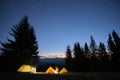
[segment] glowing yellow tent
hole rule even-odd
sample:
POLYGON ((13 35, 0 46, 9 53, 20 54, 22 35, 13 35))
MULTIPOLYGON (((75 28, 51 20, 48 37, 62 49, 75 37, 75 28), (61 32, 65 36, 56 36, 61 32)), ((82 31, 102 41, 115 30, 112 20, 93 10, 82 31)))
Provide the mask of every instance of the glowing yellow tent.
POLYGON ((55 74, 54 69, 50 66, 46 71, 45 73, 48 74, 55 74))
POLYGON ((21 72, 32 72, 32 66, 28 65, 23 65, 16 71, 21 72))
POLYGON ((64 66, 60 72, 58 73, 61 74, 68 72, 66 68, 64 66))

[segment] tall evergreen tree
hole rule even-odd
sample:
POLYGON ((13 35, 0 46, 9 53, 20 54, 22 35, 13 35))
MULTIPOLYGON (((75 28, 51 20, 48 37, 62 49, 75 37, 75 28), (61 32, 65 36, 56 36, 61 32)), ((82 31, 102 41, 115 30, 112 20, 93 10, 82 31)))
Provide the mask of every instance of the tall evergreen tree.
POLYGON ((100 42, 99 45, 99 56, 102 57, 106 56, 107 54, 106 49, 104 43, 100 42))
POLYGON ((90 50, 91 54, 90 58, 91 68, 92 71, 96 71, 97 70, 97 66, 98 62, 97 61, 97 57, 98 51, 96 43, 92 35, 90 38, 91 42, 90 40, 90 50))
POLYGON ((109 34, 109 37, 107 43, 108 41, 108 50, 112 53, 116 52, 115 51, 115 43, 113 41, 111 34, 109 34))
POLYGON ((120 66, 120 38, 117 33, 113 30, 112 34, 115 46, 115 51, 114 49, 113 55, 114 63, 115 63, 120 66))
POLYGON ((68 45, 66 49, 66 58, 71 59, 72 57, 72 52, 69 45, 68 45))
POLYGON ((108 48, 109 50, 112 54, 112 65, 111 65, 113 70, 120 71, 119 66, 120 68, 120 38, 117 33, 113 30, 112 35, 112 37, 109 33, 108 44, 108 48))
POLYGON ((90 52, 87 42, 86 42, 84 46, 84 52, 87 58, 88 57, 89 57, 90 52))
POLYGON ((74 52, 74 58, 78 60, 80 57, 81 50, 79 42, 76 42, 74 45, 74 49, 73 54, 74 52))
POLYGON ((115 45, 115 50, 116 56, 120 58, 120 38, 117 33, 113 30, 112 34, 115 45))
POLYGON ((117 45, 115 46, 119 49, 116 51, 120 51, 120 38, 117 33, 117 31, 116 33, 113 29, 112 35, 114 40, 114 43, 117 45))
POLYGON ((1 49, 2 53, 2 54, 5 58, 6 56, 10 58, 12 60, 11 58, 13 58, 14 64, 18 65, 17 66, 25 63, 27 64, 31 64, 32 62, 33 56, 37 56, 38 52, 38 50, 37 52, 38 47, 37 43, 36 38, 33 27, 32 27, 28 21, 28 17, 26 16, 24 16, 22 20, 17 25, 13 26, 12 30, 11 28, 12 33, 9 34, 12 35, 14 39, 15 40, 12 40, 8 39, 7 42, 3 43, 1 43, 2 47, 1 49))
POLYGON ((65 60, 66 66, 69 70, 72 70, 73 65, 72 60, 72 52, 69 45, 68 45, 66 49, 66 56, 65 60))
POLYGON ((90 46, 91 53, 96 54, 97 50, 97 46, 95 41, 92 35, 90 38, 91 39, 90 46))
POLYGON ((85 62, 85 57, 83 51, 83 50, 80 46, 79 42, 78 42, 74 44, 74 53, 73 51, 74 55, 74 69, 75 71, 79 71, 83 70, 84 66, 83 66, 85 62))

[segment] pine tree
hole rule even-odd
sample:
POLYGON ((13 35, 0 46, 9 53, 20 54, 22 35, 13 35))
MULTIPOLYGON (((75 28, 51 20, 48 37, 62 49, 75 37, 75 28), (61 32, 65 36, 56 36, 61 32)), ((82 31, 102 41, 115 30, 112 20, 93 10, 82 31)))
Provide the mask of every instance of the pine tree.
POLYGON ((105 47, 104 43, 100 42, 99 45, 99 56, 102 57, 107 56, 106 48, 105 47))
POLYGON ((114 40, 115 45, 116 43, 117 51, 120 51, 120 38, 117 33, 117 31, 116 33, 113 29, 112 35, 114 40))
POLYGON ((76 42, 74 45, 74 52, 73 50, 74 54, 74 58, 78 60, 80 57, 81 50, 79 42, 76 42))
POLYGON ((66 66, 69 70, 72 70, 73 65, 72 60, 72 52, 69 45, 68 45, 66 49, 66 56, 65 60, 66 66))
POLYGON ((87 41, 84 46, 84 52, 87 58, 88 57, 89 57, 90 52, 89 47, 88 48, 87 41))
POLYGON ((112 34, 115 46, 115 49, 113 53, 113 58, 115 63, 120 66, 120 38, 117 33, 113 30, 112 34))
POLYGON ((69 45, 68 45, 66 49, 66 58, 71 59, 72 57, 72 52, 69 45))
POLYGON ((116 59, 117 57, 120 58, 120 38, 117 33, 113 30, 112 34, 115 45, 115 49, 114 53, 116 53, 116 59))
POLYGON ((119 66, 120 68, 120 38, 117 33, 113 30, 112 35, 112 37, 109 33, 108 44, 108 48, 109 50, 112 54, 112 69, 116 71, 120 71, 119 66))
POLYGON ((90 46, 91 53, 94 55, 97 53, 97 46, 95 41, 92 35, 90 38, 91 39, 90 46))
POLYGON ((80 46, 79 42, 78 42, 74 44, 74 52, 73 50, 74 56, 74 70, 77 71, 82 71, 83 70, 85 66, 84 67, 85 60, 85 56, 83 50, 80 46))
POLYGON ((97 70, 97 66, 98 62, 97 61, 97 57, 98 51, 96 43, 92 35, 90 38, 91 42, 90 40, 90 50, 91 54, 90 59, 91 67, 92 69, 90 70, 95 71, 97 70))
POLYGON ((103 63, 108 62, 109 58, 109 57, 106 51, 106 47, 105 47, 104 43, 100 42, 99 45, 99 50, 98 54, 99 52, 99 57, 100 59, 103 63))
POLYGON ((109 37, 107 43, 108 41, 108 50, 112 53, 116 52, 115 51, 115 43, 114 43, 112 38, 110 34, 109 33, 109 37))
POLYGON ((24 16, 22 20, 17 25, 13 26, 14 27, 10 30, 13 31, 9 34, 13 36, 14 40, 7 39, 7 42, 3 43, 1 43, 2 47, 1 49, 2 53, 2 54, 4 57, 8 57, 12 60, 13 58, 13 64, 17 64, 15 65, 18 66, 26 63, 27 64, 32 64, 32 58, 33 56, 37 56, 38 52, 38 50, 37 52, 38 47, 37 43, 36 38, 33 27, 32 27, 28 21, 28 17, 26 16, 24 16))

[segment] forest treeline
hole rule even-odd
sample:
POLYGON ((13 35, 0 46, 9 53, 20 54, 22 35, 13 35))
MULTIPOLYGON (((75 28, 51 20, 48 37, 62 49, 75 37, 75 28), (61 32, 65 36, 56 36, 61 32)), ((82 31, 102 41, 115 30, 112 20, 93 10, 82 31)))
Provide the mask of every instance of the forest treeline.
POLYGON ((92 35, 90 38, 90 44, 89 46, 86 42, 84 45, 84 47, 81 47, 79 42, 76 42, 74 45, 74 46, 72 50, 69 44, 66 48, 66 56, 65 60, 66 66, 70 71, 94 71, 92 72, 101 71, 120 71, 120 37, 113 29, 112 33, 111 33, 108 35, 107 46, 104 45, 104 43, 100 42, 99 45, 97 45, 92 35))

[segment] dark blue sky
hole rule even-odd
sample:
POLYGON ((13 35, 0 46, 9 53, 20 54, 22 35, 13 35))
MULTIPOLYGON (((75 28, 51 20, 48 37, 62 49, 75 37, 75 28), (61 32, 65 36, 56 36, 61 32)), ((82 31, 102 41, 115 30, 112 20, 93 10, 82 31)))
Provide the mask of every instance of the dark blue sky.
POLYGON ((80 42, 80 44, 83 48, 85 42, 90 43, 90 36, 92 35, 98 45, 100 41, 101 41, 106 44, 107 44, 108 34, 112 32, 113 28, 120 36, 120 1, 118 0, 0 0, 0 41, 4 42, 8 38, 12 38, 9 34, 11 27, 16 24, 21 20, 23 16, 28 15, 29 19, 29 21, 34 27, 36 33, 37 39, 39 46, 39 51, 41 55, 48 54, 48 55, 65 54, 66 47, 69 43, 72 49, 75 42, 80 42))

